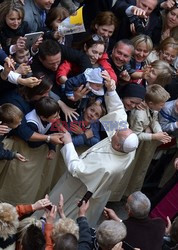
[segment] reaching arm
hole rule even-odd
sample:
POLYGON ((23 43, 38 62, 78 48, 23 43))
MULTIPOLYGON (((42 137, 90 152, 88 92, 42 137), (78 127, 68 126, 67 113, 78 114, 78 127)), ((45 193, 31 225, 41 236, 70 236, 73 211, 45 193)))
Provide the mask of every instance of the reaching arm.
POLYGON ((64 145, 61 150, 62 155, 66 166, 67 166, 69 172, 74 176, 75 176, 75 170, 80 166, 82 168, 84 168, 84 164, 83 162, 79 157, 72 142, 72 140, 70 134, 67 132, 66 132, 63 137, 62 140, 64 144, 64 145))

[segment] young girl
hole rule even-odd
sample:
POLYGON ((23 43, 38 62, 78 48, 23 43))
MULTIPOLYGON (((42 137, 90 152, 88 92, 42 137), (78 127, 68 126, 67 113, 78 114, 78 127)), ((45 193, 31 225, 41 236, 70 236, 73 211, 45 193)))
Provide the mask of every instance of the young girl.
POLYGON ((45 31, 45 37, 50 38, 52 38, 51 37, 55 39, 61 44, 63 44, 67 46, 71 46, 72 40, 72 36, 70 35, 65 36, 61 36, 58 31, 58 27, 62 21, 63 20, 69 16, 69 11, 62 7, 55 7, 51 9, 50 9, 47 15, 45 23, 46 23, 46 27, 44 31, 45 31))
POLYGON ((158 84, 164 87, 166 84, 170 83, 173 71, 172 70, 170 66, 167 62, 160 60, 156 60, 147 66, 144 70, 143 75, 143 79, 145 79, 145 84, 147 85, 158 84))
POLYGON ((106 114, 106 111, 102 104, 99 105, 94 102, 89 102, 87 107, 79 117, 77 121, 71 122, 69 125, 69 129, 72 134, 72 140, 74 145, 77 146, 87 145, 88 146, 92 146, 100 141, 99 119, 106 114))

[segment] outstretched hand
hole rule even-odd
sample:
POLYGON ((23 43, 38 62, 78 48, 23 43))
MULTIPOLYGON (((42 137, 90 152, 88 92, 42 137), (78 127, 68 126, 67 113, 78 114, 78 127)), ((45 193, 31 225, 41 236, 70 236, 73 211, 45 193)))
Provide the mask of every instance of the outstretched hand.
POLYGON ((46 207, 52 205, 51 201, 49 200, 49 196, 47 195, 46 194, 44 199, 41 199, 39 200, 33 204, 32 205, 33 211, 44 209, 46 207))
POLYGON ((120 223, 121 220, 116 214, 113 209, 110 209, 106 207, 104 209, 104 215, 106 219, 110 220, 111 219, 117 221, 119 221, 120 223))

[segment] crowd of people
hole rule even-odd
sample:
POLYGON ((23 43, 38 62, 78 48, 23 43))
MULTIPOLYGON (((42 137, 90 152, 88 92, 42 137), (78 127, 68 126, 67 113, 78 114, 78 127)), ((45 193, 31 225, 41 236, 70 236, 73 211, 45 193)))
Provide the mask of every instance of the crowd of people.
POLYGON ((178 249, 178 184, 177 180, 178 160, 178 80, 178 3, 173 0, 57 0, 5 0, 0 2, 0 175, 0 249, 40 249, 78 249, 82 250, 97 249, 109 250, 130 249, 152 250, 167 249, 178 249), (66 35, 59 30, 63 20, 75 14, 80 6, 82 9, 85 32, 66 35), (149 193, 144 193, 144 180, 154 181, 154 173, 159 184, 163 175, 170 169, 171 173, 158 193, 149 197, 149 193), (127 220, 122 221, 112 209, 106 207, 107 202, 118 202, 126 199, 127 220), (166 170, 162 168, 160 176, 154 169, 155 165, 159 165, 160 159, 170 152, 174 152, 167 163, 166 170), (104 211, 105 220, 98 225, 99 218, 104 211), (60 219, 55 218, 58 210, 60 219))

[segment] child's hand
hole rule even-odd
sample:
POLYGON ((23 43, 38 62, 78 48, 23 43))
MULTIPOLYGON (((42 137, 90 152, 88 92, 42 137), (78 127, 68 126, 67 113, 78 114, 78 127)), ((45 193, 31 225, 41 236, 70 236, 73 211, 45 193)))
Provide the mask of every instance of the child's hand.
POLYGON ((31 72, 32 72, 31 67, 25 63, 21 63, 23 64, 20 64, 18 68, 17 67, 16 72, 22 75, 26 75, 31 72))
POLYGON ((171 141, 171 137, 165 132, 159 132, 152 135, 153 140, 156 140, 162 142, 164 144, 165 144, 171 141))
POLYGON ((92 129, 87 129, 85 132, 85 134, 87 138, 88 139, 92 138, 94 135, 92 129))
POLYGON ((53 36, 56 40, 60 40, 63 36, 61 35, 59 31, 54 31, 53 36))
POLYGON ((32 88, 40 84, 42 80, 35 77, 23 78, 19 77, 18 79, 18 83, 25 86, 32 88))
POLYGON ((47 156, 48 161, 49 160, 53 160, 56 154, 57 153, 53 150, 49 150, 47 156))
POLYGON ((18 159, 19 161, 26 162, 29 160, 27 159, 22 155, 20 153, 16 153, 15 155, 15 159, 18 159))
MULTIPOLYGON (((9 131, 9 130, 8 126, 4 125, 0 125, 0 132, 0 136, 8 133, 9 131)), ((2 123, 0 120, 0 124, 2 123)))
POLYGON ((136 109, 141 110, 145 110, 147 107, 147 105, 145 101, 140 102, 142 103, 136 105, 136 109))
POLYGON ((70 124, 70 128, 71 132, 72 132, 78 135, 85 133, 84 132, 82 128, 76 124, 72 122, 70 124))
POLYGON ((150 73, 151 69, 152 71, 152 66, 150 65, 146 65, 143 70, 143 77, 141 78, 146 79, 147 79, 147 77, 150 73))

